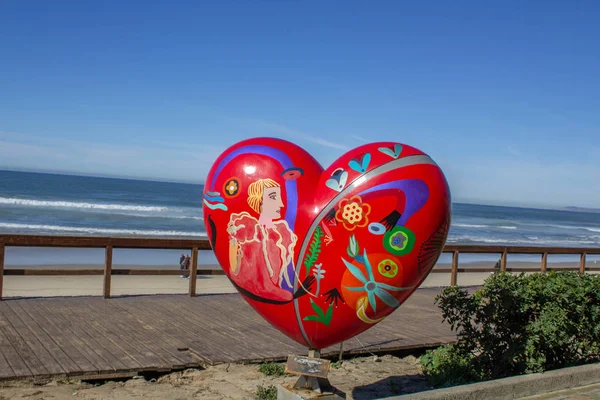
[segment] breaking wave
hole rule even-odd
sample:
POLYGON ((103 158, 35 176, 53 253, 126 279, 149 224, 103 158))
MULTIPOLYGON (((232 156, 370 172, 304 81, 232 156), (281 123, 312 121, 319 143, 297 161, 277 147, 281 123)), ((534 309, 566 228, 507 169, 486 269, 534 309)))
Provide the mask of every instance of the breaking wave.
POLYGON ((35 200, 15 198, 10 198, 0 197, 0 204, 5 205, 10 205, 32 207, 46 207, 67 208, 86 209, 109 210, 134 211, 152 212, 159 211, 168 211, 169 207, 140 205, 112 204, 64 201, 42 200, 35 200))
POLYGON ((96 234, 101 235, 145 236, 154 236, 203 237, 208 236, 203 232, 178 231, 172 230, 150 230, 128 229, 97 228, 50 225, 25 224, 10 223, 0 223, 0 228, 8 229, 40 231, 54 233, 74 233, 86 235, 92 235, 96 234))

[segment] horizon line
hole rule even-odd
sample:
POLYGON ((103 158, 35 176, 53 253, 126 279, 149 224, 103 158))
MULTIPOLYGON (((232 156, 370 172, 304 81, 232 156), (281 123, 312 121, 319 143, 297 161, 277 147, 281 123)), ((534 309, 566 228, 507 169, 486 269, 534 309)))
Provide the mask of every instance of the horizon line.
MULTIPOLYGON (((31 169, 20 169, 0 166, 0 172, 13 172, 30 173, 46 175, 71 176, 80 177, 87 177, 105 179, 114 179, 134 181, 183 184, 200 185, 204 185, 206 181, 167 180, 159 178, 141 177, 121 175, 102 174, 66 171, 59 170, 55 171, 51 170, 31 169)), ((484 201, 482 202, 475 199, 462 199, 464 200, 452 201, 452 204, 474 205, 513 208, 549 210, 579 212, 583 211, 594 212, 599 212, 600 208, 574 206, 570 205, 556 206, 502 204, 494 204, 484 201)))

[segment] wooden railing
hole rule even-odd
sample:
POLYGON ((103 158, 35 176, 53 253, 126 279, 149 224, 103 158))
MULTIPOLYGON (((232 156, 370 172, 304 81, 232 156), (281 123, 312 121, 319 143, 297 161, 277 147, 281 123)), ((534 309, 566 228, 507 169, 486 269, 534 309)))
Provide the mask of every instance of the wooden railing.
MULTIPOLYGON (((212 250, 208 240, 202 239, 119 238, 103 237, 49 236, 15 235, 0 235, 0 300, 2 299, 3 277, 9 275, 104 275, 103 294, 106 299, 111 295, 111 275, 174 275, 189 274, 189 296, 196 296, 196 283, 198 275, 224 275, 221 269, 198 270, 198 250, 212 250), (23 247, 105 248, 104 269, 58 269, 4 268, 5 247, 23 247), (176 269, 112 269, 113 249, 168 249, 191 250, 192 258, 189 272, 176 269)), ((452 253, 451 268, 434 268, 431 273, 451 273, 450 285, 456 285, 458 273, 526 272, 547 272, 547 255, 580 255, 579 272, 600 271, 600 267, 586 267, 586 255, 600 255, 600 248, 541 247, 459 245, 446 245, 442 253, 452 253), (500 254, 498 268, 459 268, 459 254, 500 254), (507 254, 541 255, 540 268, 507 268, 507 254)))

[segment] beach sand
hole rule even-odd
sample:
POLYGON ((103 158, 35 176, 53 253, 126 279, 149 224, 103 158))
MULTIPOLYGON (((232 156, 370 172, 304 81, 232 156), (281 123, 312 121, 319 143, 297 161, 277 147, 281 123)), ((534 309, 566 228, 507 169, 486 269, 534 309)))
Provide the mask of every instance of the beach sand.
MULTIPOLYGON (((3 297, 30 297, 102 295, 103 287, 103 275, 85 276, 27 276, 9 275, 4 277, 3 297)), ((178 275, 155 276, 147 275, 113 275, 111 282, 111 296, 154 294, 187 294, 189 289, 189 280, 182 278, 178 275)), ((197 281, 196 294, 236 293, 235 289, 225 275, 199 275, 197 281)), ((457 277, 458 285, 463 286, 470 286, 481 285, 491 273, 468 272, 460 272, 457 277)), ((450 274, 431 272, 420 287, 441 287, 450 285, 450 274)), ((79 268, 104 270, 102 265, 38 265, 25 267, 29 269, 74 269, 79 268)), ((507 265, 512 268, 540 268, 540 262, 512 262, 507 265)), ((573 262, 548 263, 548 268, 571 268, 577 271, 580 264, 573 262)), ((493 268, 495 263, 487 262, 459 264, 459 268, 493 268)), ((113 269, 127 268, 132 269, 147 269, 151 267, 136 265, 114 265, 113 269)), ((438 264, 434 269, 449 269, 452 265, 446 264, 438 264)), ((176 270, 173 266, 153 266, 152 269, 169 269, 176 270)), ((218 269, 218 266, 202 265, 198 269, 218 269)), ((588 262, 587 267, 600 266, 600 263, 588 262)), ((15 266, 7 266, 7 269, 24 268, 15 266)))
MULTIPOLYGON (((296 377, 266 377, 260 372, 258 365, 225 364, 206 368, 205 370, 191 369, 162 376, 153 382, 142 378, 120 382, 114 381, 96 385, 77 381, 61 381, 53 380, 35 385, 30 382, 18 382, 0 383, 0 399, 28 399, 32 400, 45 399, 63 400, 77 398, 83 398, 89 400, 110 399, 129 400, 142 398, 150 400, 177 399, 201 399, 212 400, 231 399, 240 400, 245 399, 254 400, 259 385, 265 388, 271 385, 288 384, 295 382, 296 377)), ((329 374, 330 382, 337 388, 346 393, 348 399, 372 399, 422 391, 429 389, 417 359, 413 356, 401 358, 385 355, 376 359, 372 357, 362 357, 344 361, 339 368, 332 368, 329 374)))

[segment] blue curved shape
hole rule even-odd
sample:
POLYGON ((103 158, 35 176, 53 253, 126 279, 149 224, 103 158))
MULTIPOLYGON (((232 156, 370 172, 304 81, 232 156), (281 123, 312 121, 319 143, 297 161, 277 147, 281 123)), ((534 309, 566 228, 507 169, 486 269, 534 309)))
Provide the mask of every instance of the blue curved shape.
POLYGON ((403 191, 406 196, 406 204, 404 212, 395 226, 404 226, 409 218, 422 207, 427 202, 429 195, 429 190, 427 185, 424 181, 415 179, 408 179, 406 180, 394 181, 378 185, 359 193, 358 195, 363 195, 374 192, 384 190, 395 189, 403 191))
POLYGON ((205 194, 204 197, 206 199, 209 201, 222 202, 224 202, 224 198, 219 196, 220 197, 214 197, 210 196, 207 194, 205 194))
MULTIPOLYGON (((241 155, 248 154, 257 154, 271 157, 280 163, 284 170, 294 167, 290 158, 283 152, 277 149, 271 147, 260 145, 249 145, 238 149, 227 155, 220 163, 215 170, 211 184, 211 189, 214 190, 215 183, 220 173, 225 166, 235 158, 241 155)), ((285 185, 287 205, 287 209, 285 213, 285 219, 292 231, 294 231, 295 221, 297 215, 298 203, 297 186, 295 180, 286 180, 285 185)), ((287 267, 287 273, 288 277, 294 277, 294 267, 292 261, 287 267)), ((285 290, 293 292, 293 285, 290 287, 284 279, 281 286, 285 290)))
MULTIPOLYGON (((246 154, 258 154, 267 156, 272 158, 279 162, 283 169, 287 169, 293 167, 293 164, 289 157, 283 152, 268 146, 258 145, 249 145, 236 150, 227 155, 216 168, 211 184, 211 189, 214 189, 215 182, 223 168, 236 157, 246 154)), ((286 220, 291 230, 293 231, 297 214, 298 200, 297 193, 297 186, 295 180, 286 180, 285 186, 287 198, 287 207, 285 220, 286 220)))
POLYGON ((221 203, 215 204, 213 204, 209 203, 205 198, 203 201, 206 206, 212 210, 219 209, 226 211, 227 211, 227 206, 221 203))

